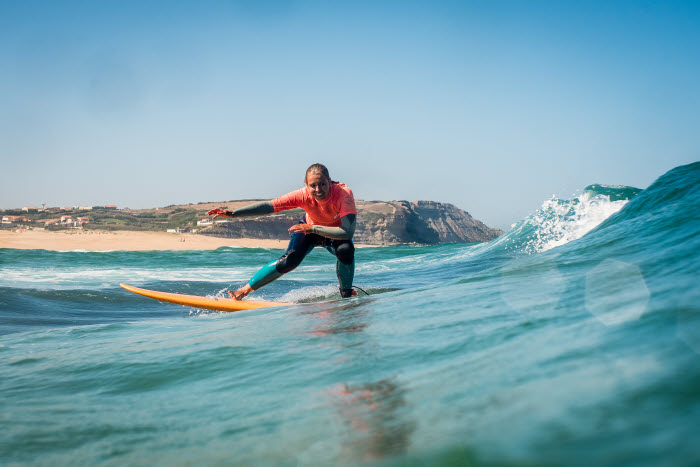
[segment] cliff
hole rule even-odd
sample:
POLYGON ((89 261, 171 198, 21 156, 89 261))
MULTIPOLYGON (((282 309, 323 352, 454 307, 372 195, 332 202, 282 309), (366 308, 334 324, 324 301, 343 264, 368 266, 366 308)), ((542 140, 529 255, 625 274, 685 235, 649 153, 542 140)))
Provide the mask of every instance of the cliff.
MULTIPOLYGON (((429 201, 367 201, 357 200, 358 220, 354 241, 359 244, 373 245, 467 243, 488 241, 501 235, 502 231, 488 227, 482 222, 474 218, 468 213, 451 204, 429 201)), ((292 210, 271 215, 254 218, 234 219, 201 229, 200 234, 232 238, 243 237, 248 238, 285 239, 289 237, 288 228, 304 214, 302 210, 292 210)), ((235 209, 253 200, 227 202, 228 209, 235 209)))

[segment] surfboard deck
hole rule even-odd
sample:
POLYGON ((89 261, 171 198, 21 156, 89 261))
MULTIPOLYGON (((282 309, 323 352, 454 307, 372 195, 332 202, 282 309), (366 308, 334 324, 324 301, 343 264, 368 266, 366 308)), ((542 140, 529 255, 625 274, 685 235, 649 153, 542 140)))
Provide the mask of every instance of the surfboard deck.
POLYGON ((236 300, 223 298, 217 299, 199 296, 156 291, 134 287, 120 282, 120 286, 129 291, 138 294, 157 300, 186 306, 217 311, 233 312, 237 311, 284 305, 288 305, 291 303, 280 302, 249 300, 236 300))

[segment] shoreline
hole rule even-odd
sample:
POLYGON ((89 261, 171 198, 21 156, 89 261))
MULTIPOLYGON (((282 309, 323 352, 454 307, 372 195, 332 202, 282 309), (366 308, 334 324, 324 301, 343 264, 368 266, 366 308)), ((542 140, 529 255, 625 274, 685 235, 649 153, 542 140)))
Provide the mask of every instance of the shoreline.
POLYGON ((26 230, 18 232, 13 230, 0 230, 0 248, 15 249, 39 249, 57 251, 155 251, 178 250, 183 251, 212 250, 222 247, 267 248, 272 249, 283 249, 287 247, 288 241, 265 239, 237 238, 221 238, 189 233, 185 234, 175 234, 163 232, 141 231, 119 231, 79 230, 75 230, 54 232, 41 230, 26 230))

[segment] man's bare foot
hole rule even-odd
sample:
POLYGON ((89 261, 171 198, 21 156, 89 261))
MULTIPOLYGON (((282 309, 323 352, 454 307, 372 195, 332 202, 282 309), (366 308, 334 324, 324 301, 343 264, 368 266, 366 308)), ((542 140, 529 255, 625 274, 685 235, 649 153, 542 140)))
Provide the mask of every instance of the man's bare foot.
POLYGON ((241 300, 246 296, 253 291, 252 287, 248 284, 246 284, 246 285, 242 287, 235 291, 228 291, 228 293, 232 299, 237 300, 241 300))

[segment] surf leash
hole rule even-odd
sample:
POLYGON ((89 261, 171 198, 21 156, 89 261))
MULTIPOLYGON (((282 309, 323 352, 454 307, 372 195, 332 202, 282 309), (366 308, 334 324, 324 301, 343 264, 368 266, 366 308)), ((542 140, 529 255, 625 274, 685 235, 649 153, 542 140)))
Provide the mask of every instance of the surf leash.
POLYGON ((370 294, 368 293, 363 289, 357 286, 352 286, 352 288, 357 289, 361 291, 366 295, 369 296, 370 294))

